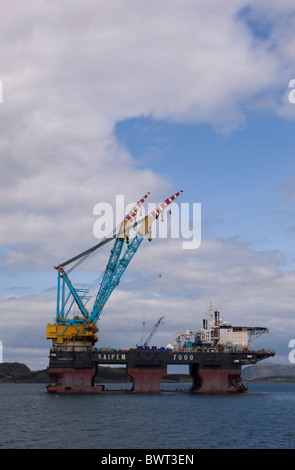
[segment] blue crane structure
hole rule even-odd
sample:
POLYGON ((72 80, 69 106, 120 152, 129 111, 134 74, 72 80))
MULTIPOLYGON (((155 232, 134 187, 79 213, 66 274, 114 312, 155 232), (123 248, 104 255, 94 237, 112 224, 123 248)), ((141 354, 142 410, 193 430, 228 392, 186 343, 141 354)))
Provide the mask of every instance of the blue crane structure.
MULTIPOLYGON (((94 345, 98 338, 94 335, 98 331, 96 324, 108 299, 117 285, 150 228, 152 224, 158 217, 160 213, 180 195, 182 190, 164 201, 155 208, 149 215, 145 216, 134 237, 129 241, 129 230, 139 209, 148 197, 149 192, 141 199, 137 203, 129 212, 119 227, 118 234, 114 231, 111 237, 103 239, 100 243, 89 249, 55 267, 58 271, 57 292, 57 299, 56 318, 54 324, 48 324, 47 329, 47 338, 52 340, 54 344, 64 344, 70 342, 80 342, 94 345), (88 289, 79 289, 74 287, 69 277, 69 273, 78 265, 87 258, 99 248, 115 238, 115 242, 92 308, 89 312, 86 307, 91 297, 88 289), (71 317, 72 307, 76 304, 81 315, 76 315, 71 317), (66 272, 65 267, 74 263, 77 263, 66 272), (127 247, 122 257, 122 252, 126 241, 127 247)), ((137 222, 134 226, 139 226, 137 222)))

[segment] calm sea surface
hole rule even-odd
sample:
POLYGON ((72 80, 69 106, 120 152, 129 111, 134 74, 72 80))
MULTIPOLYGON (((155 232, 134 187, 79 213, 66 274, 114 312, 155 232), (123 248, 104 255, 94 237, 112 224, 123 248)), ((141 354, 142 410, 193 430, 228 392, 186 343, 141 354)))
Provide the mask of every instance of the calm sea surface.
MULTIPOLYGON (((248 393, 237 395, 194 395, 178 393, 167 393, 160 395, 107 394, 101 395, 52 395, 47 393, 44 384, 0 384, 0 449, 71 449, 75 448, 108 449, 268 449, 284 449, 295 448, 295 383, 280 384, 264 383, 262 384, 249 384, 248 393)), ((168 388, 172 385, 162 385, 168 388)))

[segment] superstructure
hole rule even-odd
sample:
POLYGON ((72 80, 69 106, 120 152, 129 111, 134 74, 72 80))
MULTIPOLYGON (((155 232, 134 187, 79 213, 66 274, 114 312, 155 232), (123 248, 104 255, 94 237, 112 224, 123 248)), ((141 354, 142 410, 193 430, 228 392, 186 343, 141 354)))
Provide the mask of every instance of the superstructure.
MULTIPOLYGON (((106 303, 141 244, 146 234, 150 234, 152 224, 158 217, 183 191, 179 191, 159 205, 139 223, 134 222, 137 212, 148 197, 149 192, 134 206, 124 219, 117 232, 107 239, 56 267, 58 273, 56 317, 54 323, 47 326, 47 337, 53 344, 50 350, 49 371, 50 382, 47 388, 48 392, 59 393, 105 393, 104 386, 94 384, 98 364, 126 365, 126 372, 134 383, 130 393, 161 393, 160 379, 167 374, 167 365, 172 364, 188 364, 192 379, 191 392, 236 392, 245 391, 245 387, 240 383, 241 369, 242 365, 251 364, 274 355, 273 351, 253 350, 253 339, 269 330, 262 327, 233 327, 221 320, 219 312, 210 310, 209 319, 203 320, 203 328, 199 330, 187 330, 183 333, 178 333, 175 342, 160 348, 149 348, 146 341, 143 345, 127 350, 100 349, 96 346, 98 329, 97 322, 106 303), (109 241, 114 243, 102 280, 91 309, 87 310, 87 304, 90 298, 88 289, 76 289, 70 279, 71 272, 80 262, 109 241), (139 227, 133 238, 129 239, 129 230, 135 227, 139 227)), ((162 316, 152 332, 158 327, 163 317, 162 316)))

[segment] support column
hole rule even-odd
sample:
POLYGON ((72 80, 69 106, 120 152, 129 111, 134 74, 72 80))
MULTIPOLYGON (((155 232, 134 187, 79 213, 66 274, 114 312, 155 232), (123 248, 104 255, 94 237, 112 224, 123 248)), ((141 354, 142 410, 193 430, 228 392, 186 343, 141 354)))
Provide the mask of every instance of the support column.
POLYGON ((134 367, 127 370, 127 374, 132 378, 133 383, 133 387, 131 392, 136 393, 161 393, 161 388, 160 384, 161 378, 167 374, 167 367, 163 368, 147 367, 142 367, 138 368, 134 367))
POLYGON ((86 394, 99 393, 103 392, 104 388, 103 386, 94 386, 93 381, 94 377, 96 374, 96 368, 86 368, 82 369, 70 368, 49 368, 49 376, 51 383, 47 387, 47 391, 51 393, 77 393, 86 394))
POLYGON ((199 393, 215 393, 238 392, 242 392, 246 391, 246 387, 243 387, 240 383, 240 377, 241 371, 236 369, 215 369, 211 368, 205 369, 199 369, 197 370, 191 369, 191 374, 194 381, 190 392, 199 393))

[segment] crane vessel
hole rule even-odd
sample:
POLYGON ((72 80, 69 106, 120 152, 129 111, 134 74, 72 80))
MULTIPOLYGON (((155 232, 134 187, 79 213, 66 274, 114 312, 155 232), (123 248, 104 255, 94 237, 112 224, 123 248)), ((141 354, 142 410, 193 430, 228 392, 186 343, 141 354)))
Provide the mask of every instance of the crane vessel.
POLYGON ((49 357, 49 376, 50 382, 47 386, 47 391, 51 393, 103 393, 107 391, 103 385, 95 385, 94 381, 97 374, 98 365, 125 365, 127 374, 133 383, 132 389, 126 393, 161 393, 160 379, 167 374, 168 364, 188 365, 192 379, 192 385, 189 391, 193 393, 211 393, 242 392, 247 390, 240 382, 241 367, 275 355, 274 351, 264 350, 253 350, 253 341, 255 337, 267 332, 268 328, 258 327, 233 326, 221 320, 219 312, 210 309, 209 320, 203 320, 203 328, 196 330, 187 329, 184 333, 178 333, 174 343, 160 348, 148 348, 148 342, 164 317, 160 318, 144 343, 128 350, 116 350, 109 348, 96 347, 98 329, 97 324, 105 304, 114 290, 146 235, 151 233, 151 226, 158 217, 182 192, 181 190, 157 206, 149 215, 145 216, 141 224, 136 222, 137 212, 148 197, 148 193, 129 211, 120 225, 119 229, 96 245, 55 267, 57 271, 57 298, 56 317, 54 323, 47 325, 47 338, 52 341, 49 357), (75 288, 70 278, 71 272, 84 260, 109 241, 115 241, 91 310, 86 308, 90 298, 88 290, 75 288), (140 226, 131 241, 129 237, 130 229, 140 226))

